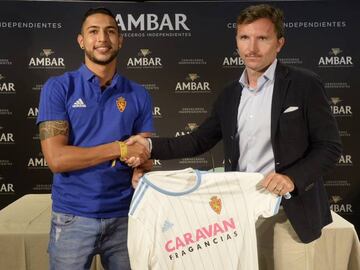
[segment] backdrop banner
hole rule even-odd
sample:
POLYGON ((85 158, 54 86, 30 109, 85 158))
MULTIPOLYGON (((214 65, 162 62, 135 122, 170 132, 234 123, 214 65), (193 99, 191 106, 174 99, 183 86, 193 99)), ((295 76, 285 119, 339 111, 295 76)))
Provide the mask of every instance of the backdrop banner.
MULTIPOLYGON (((0 5, 0 34, 2 38, 0 54, 0 209, 27 193, 51 193, 52 175, 41 152, 38 129, 35 123, 38 112, 38 105, 41 88, 48 78, 79 68, 84 58, 83 53, 76 41, 83 15, 88 8, 101 5, 113 11, 124 36, 124 43, 119 55, 118 72, 148 88, 153 100, 153 114, 156 130, 154 136, 180 136, 194 130, 209 114, 216 97, 228 82, 239 79, 243 68, 243 63, 238 54, 235 41, 236 18, 240 11, 252 2, 164 2, 120 3, 108 2, 2 1, 0 5)), ((271 1, 272 4, 282 8, 285 14, 286 43, 279 57, 280 62, 310 69, 320 75, 330 98, 332 111, 338 122, 344 147, 343 153, 334 171, 324 179, 332 210, 343 216, 359 228, 360 224, 360 182, 355 168, 359 168, 359 145, 355 142, 359 136, 359 106, 355 104, 359 97, 360 84, 359 73, 359 47, 360 3, 355 1, 347 3, 330 1, 271 1)), ((154 159, 154 170, 169 170, 190 167, 206 170, 224 165, 221 143, 209 152, 197 157, 166 161, 154 159)))

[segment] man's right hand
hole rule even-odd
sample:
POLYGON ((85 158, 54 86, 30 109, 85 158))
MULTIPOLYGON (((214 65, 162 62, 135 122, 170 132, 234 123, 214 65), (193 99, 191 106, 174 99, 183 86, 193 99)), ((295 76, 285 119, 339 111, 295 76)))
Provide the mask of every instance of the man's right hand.
POLYGON ((135 168, 133 172, 132 181, 132 185, 134 189, 136 188, 140 179, 144 174, 152 169, 153 165, 153 164, 152 160, 147 160, 145 163, 135 168))
POLYGON ((134 168, 137 167, 142 164, 149 158, 150 158, 150 150, 149 143, 147 139, 140 135, 134 135, 136 136, 132 136, 124 142, 128 145, 128 153, 126 161, 127 165, 134 168), (135 150, 135 152, 134 156, 130 150, 130 149, 135 146, 140 146, 144 148, 142 149, 145 149, 148 154, 147 158, 145 160, 141 159, 141 158, 135 150))
MULTIPOLYGON (((150 153, 148 147, 146 147, 142 144, 136 141, 135 141, 130 144, 129 145, 126 141, 127 147, 127 155, 126 160, 125 162, 130 166, 129 162, 134 158, 137 161, 138 165, 142 164, 150 158, 150 153)), ((146 139, 145 140, 147 143, 146 139)))

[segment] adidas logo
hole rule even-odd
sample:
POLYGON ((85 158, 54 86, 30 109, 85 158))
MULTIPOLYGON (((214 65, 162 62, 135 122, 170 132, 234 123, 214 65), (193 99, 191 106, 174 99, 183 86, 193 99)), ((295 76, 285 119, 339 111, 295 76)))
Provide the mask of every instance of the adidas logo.
POLYGON ((170 222, 167 220, 166 219, 162 227, 162 232, 165 232, 169 230, 173 227, 174 224, 170 222))
POLYGON ((87 107, 86 105, 80 97, 72 106, 72 108, 83 108, 87 107))

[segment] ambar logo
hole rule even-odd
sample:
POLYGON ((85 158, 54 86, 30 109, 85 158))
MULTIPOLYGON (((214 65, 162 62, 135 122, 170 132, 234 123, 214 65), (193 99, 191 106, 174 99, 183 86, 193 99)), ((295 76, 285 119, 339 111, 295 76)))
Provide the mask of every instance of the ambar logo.
POLYGON ((176 85, 175 89, 175 93, 208 93, 211 91, 210 84, 208 81, 201 81, 199 80, 200 76, 196 73, 189 73, 183 82, 177 82, 176 85))
POLYGON ((352 166, 353 164, 352 160, 352 156, 351 155, 343 154, 345 155, 341 155, 338 161, 337 166, 352 166))
POLYGON ((7 82, 5 81, 6 77, 4 75, 0 74, 0 94, 15 94, 16 92, 15 88, 15 84, 12 82, 7 82))
POLYGON ((48 167, 48 165, 42 153, 40 152, 37 157, 30 157, 27 163, 27 168, 30 169, 47 169, 48 167))
POLYGON ((244 62, 239 55, 238 50, 236 49, 231 56, 224 57, 222 64, 222 67, 225 68, 237 68, 244 67, 244 62))
POLYGON ((335 212, 338 213, 351 213, 353 212, 352 208, 352 204, 346 203, 342 203, 343 199, 342 197, 338 195, 333 195, 335 196, 331 196, 330 201, 330 209, 335 212))
POLYGON ((148 49, 140 49, 140 50, 137 55, 137 57, 129 58, 127 62, 127 67, 130 68, 162 68, 163 66, 161 62, 161 58, 159 57, 151 57, 152 52, 148 49))
POLYGON ((28 66, 30 67, 28 68, 39 68, 64 69, 65 67, 64 58, 58 57, 49 57, 56 53, 51 49, 41 49, 43 50, 39 53, 40 57, 34 57, 30 58, 28 66))
POLYGON ((320 57, 318 64, 319 67, 353 67, 353 60, 351 56, 344 56, 342 55, 343 51, 339 48, 330 48, 332 49, 328 52, 328 56, 324 56, 320 57))
POLYGON ((15 142, 14 133, 7 132, 3 131, 4 129, 4 128, 0 126, 0 144, 15 144, 15 142))
POLYGON ((27 114, 27 118, 31 118, 32 119, 37 117, 39 112, 39 109, 36 107, 30 107, 27 114))
POLYGON ((155 118, 162 118, 162 115, 160 107, 156 106, 154 106, 152 112, 152 116, 155 118))
POLYGON ((334 116, 336 117, 340 116, 341 117, 351 117, 352 115, 352 107, 348 105, 344 105, 343 102, 344 101, 339 98, 341 97, 331 97, 331 110, 334 116))
POLYGON ((161 161, 158 159, 153 159, 153 166, 158 168, 159 167, 163 166, 162 165, 161 161))
POLYGON ((6 182, 4 177, 0 175, 0 194, 15 194, 15 190, 14 185, 15 184, 6 182))
POLYGON ((147 31, 181 31, 185 30, 186 31, 191 31, 186 23, 188 17, 184 14, 179 13, 173 14, 169 14, 167 13, 159 15, 157 14, 150 13, 148 14, 140 14, 138 15, 128 14, 124 16, 120 14, 116 14, 116 20, 119 26, 122 31, 130 31, 134 30, 147 31))

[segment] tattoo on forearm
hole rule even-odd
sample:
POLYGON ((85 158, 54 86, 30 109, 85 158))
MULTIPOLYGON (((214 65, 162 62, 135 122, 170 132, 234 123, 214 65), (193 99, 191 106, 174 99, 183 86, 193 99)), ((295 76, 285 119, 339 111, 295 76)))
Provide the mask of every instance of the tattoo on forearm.
POLYGON ((41 140, 42 140, 59 135, 63 135, 68 136, 69 134, 69 126, 67 121, 47 121, 40 123, 39 127, 40 139, 41 140))

